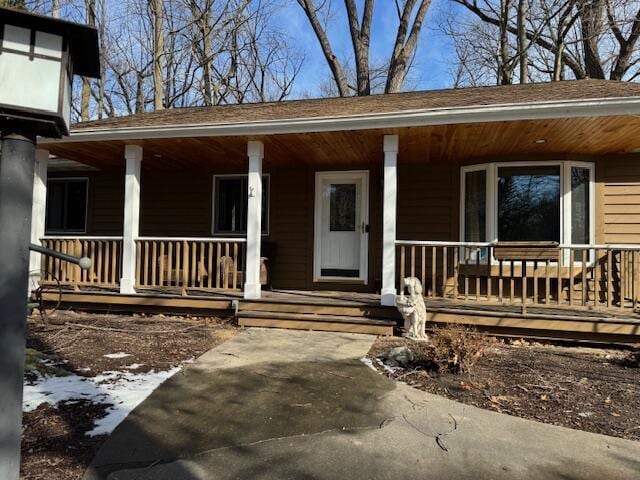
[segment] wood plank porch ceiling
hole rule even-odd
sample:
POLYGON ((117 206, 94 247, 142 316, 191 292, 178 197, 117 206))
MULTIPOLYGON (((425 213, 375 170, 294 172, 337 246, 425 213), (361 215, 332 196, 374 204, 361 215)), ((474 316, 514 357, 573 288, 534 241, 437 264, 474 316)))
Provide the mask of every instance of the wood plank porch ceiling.
MULTIPOLYGON (((380 163, 383 157, 381 136, 394 133, 400 136, 399 162, 422 162, 504 160, 557 158, 563 156, 593 157, 638 152, 640 148, 640 118, 633 116, 591 117, 545 120, 535 120, 413 127, 389 130, 370 130, 271 135, 251 138, 265 142, 265 167, 277 168, 283 166, 302 165, 354 167, 380 163)), ((246 137, 231 136, 227 137, 207 137, 150 139, 133 142, 144 146, 143 168, 164 169, 197 169, 215 171, 246 169, 246 137)), ((53 155, 103 169, 122 169, 124 164, 124 142, 119 140, 109 141, 56 143, 47 146, 53 155)))

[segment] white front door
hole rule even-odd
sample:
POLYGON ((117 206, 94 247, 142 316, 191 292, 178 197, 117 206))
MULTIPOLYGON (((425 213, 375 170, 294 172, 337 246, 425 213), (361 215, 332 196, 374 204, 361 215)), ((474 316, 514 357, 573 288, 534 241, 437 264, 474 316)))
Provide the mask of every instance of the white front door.
POLYGON ((343 171, 339 172, 316 172, 315 217, 315 234, 314 281, 334 280, 341 281, 347 280, 367 282, 368 238, 368 171, 343 171))

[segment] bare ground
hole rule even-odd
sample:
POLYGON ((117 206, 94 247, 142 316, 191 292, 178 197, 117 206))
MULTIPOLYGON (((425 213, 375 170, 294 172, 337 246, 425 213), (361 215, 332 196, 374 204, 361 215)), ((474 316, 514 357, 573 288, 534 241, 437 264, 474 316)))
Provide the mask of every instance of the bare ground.
MULTIPOLYGON (((198 356, 235 334, 229 318, 193 318, 157 315, 102 315, 68 312, 56 312, 44 322, 36 314, 29 319, 27 347, 41 353, 58 362, 56 368, 83 376, 94 376, 110 370, 119 370, 134 363, 140 365, 136 372, 166 370, 198 356), (124 352, 131 356, 119 358, 108 358, 103 355, 124 352)), ((106 405, 99 405, 86 401, 62 402, 55 407, 43 404, 33 412, 24 413, 21 474, 22 479, 72 480, 81 478, 86 467, 107 436, 90 437, 84 434, 92 429, 95 420, 105 415, 106 405)))
MULTIPOLYGON (((386 375, 428 392, 444 396, 470 405, 541 422, 634 440, 640 440, 640 370, 636 361, 630 360, 633 351, 600 349, 580 347, 565 347, 517 341, 510 343, 493 343, 467 374, 454 374, 444 369, 437 370, 422 359, 418 359, 407 367, 394 369, 393 373, 382 368, 378 359, 373 364, 386 375)), ((378 338, 368 355, 373 360, 394 346, 406 345, 410 348, 419 349, 413 342, 399 338, 378 338)))

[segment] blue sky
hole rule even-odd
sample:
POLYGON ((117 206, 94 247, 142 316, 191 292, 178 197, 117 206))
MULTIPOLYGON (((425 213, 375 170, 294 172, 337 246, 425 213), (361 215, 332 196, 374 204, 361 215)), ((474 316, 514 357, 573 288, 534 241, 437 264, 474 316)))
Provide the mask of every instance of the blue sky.
MULTIPOLYGON (((438 31, 437 20, 440 15, 453 11, 463 14, 459 7, 453 6, 449 0, 433 0, 424 25, 415 63, 407 88, 427 89, 446 88, 451 86, 452 81, 448 70, 450 65, 447 60, 452 58, 452 48, 447 39, 438 31)), ((288 0, 288 5, 284 6, 279 20, 283 28, 292 37, 295 46, 304 51, 306 59, 298 81, 294 97, 306 94, 315 94, 323 81, 330 77, 330 73, 314 33, 308 24, 308 20, 295 0, 288 0)), ((397 16, 393 0, 376 0, 371 37, 371 58, 389 58, 397 29, 397 16)), ((328 28, 328 33, 334 49, 340 58, 352 58, 352 47, 347 23, 345 17, 344 2, 340 0, 333 0, 334 17, 328 28)), ((362 1, 358 1, 361 14, 362 10, 362 1)))

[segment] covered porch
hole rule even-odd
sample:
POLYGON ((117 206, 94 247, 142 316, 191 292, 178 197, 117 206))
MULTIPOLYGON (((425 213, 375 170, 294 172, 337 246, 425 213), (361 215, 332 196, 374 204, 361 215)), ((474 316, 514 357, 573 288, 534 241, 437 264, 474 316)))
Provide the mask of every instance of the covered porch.
MULTIPOLYGON (((304 315, 323 315, 321 306, 335 317, 357 304, 375 320, 398 320, 392 305, 405 277, 413 275, 421 280, 430 316, 435 321, 476 324, 499 329, 531 328, 541 335, 571 336, 573 332, 635 336, 640 278, 640 157, 636 152, 640 121, 632 115, 582 116, 567 118, 487 121, 400 127, 245 135, 204 135, 123 139, 106 136, 93 139, 73 135, 68 141, 41 144, 35 190, 33 240, 58 251, 92 257, 93 268, 86 272, 51 259, 32 258, 31 271, 38 271, 50 300, 62 289, 65 302, 89 298, 113 305, 115 296, 136 306, 136 298, 162 298, 161 305, 191 301, 196 309, 209 305, 241 310, 242 302, 252 310, 275 313, 269 305, 308 305, 308 309, 280 307, 281 320, 329 321, 304 315), (541 245, 507 245, 497 237, 499 213, 489 214, 491 199, 498 195, 500 167, 555 167, 559 173, 530 175, 558 178, 559 233, 557 241, 541 245), (79 233, 55 232, 46 226, 46 184, 69 178, 88 178, 86 227, 79 233), (571 207, 573 169, 586 168, 584 204, 571 207), (484 196, 484 214, 473 220, 469 192, 484 196), (60 158, 86 165, 87 170, 48 170, 60 158), (472 192, 467 174, 483 170, 485 187, 472 192), (581 238, 570 209, 585 211, 581 238), (320 233, 325 230, 341 232, 333 237, 320 233), (344 244, 343 255, 330 255, 344 244)), ((260 320, 255 314, 244 324, 273 324, 275 317, 260 320)))

